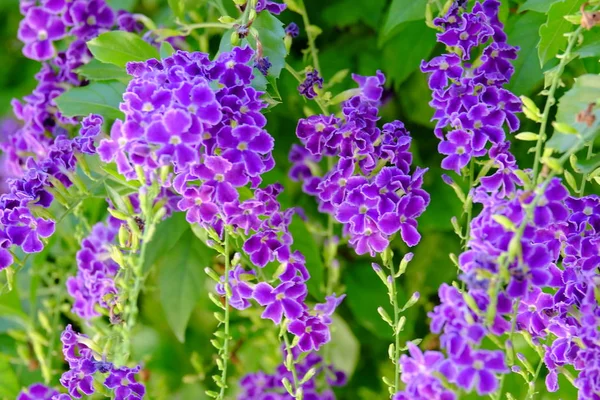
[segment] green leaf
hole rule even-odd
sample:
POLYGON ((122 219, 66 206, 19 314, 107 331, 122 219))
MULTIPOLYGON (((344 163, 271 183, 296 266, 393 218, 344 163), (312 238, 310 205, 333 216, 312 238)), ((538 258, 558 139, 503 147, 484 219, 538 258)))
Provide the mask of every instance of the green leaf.
POLYGON ((362 21, 367 25, 375 29, 379 28, 379 22, 383 9, 386 4, 386 0, 371 0, 367 1, 359 1, 353 2, 350 7, 348 2, 341 1, 326 5, 322 12, 323 23, 328 25, 342 28, 354 25, 362 21))
POLYGON ((90 80, 98 81, 117 80, 128 82, 131 78, 124 69, 113 64, 107 64, 93 58, 89 63, 79 68, 77 72, 81 75, 90 80))
POLYGON ((546 23, 541 26, 539 30, 540 40, 538 46, 538 55, 541 68, 551 59, 557 56, 560 51, 566 49, 568 39, 564 35, 573 30, 573 25, 564 18, 565 15, 573 14, 578 11, 580 6, 585 0, 564 0, 553 3, 547 14, 547 18, 546 23))
POLYGON ((331 326, 331 340, 328 345, 332 363, 337 369, 343 371, 350 379, 356 368, 360 351, 360 344, 359 342, 346 322, 342 318, 337 315, 333 315, 333 322, 331 326))
POLYGON ((579 48, 574 50, 573 53, 578 55, 581 58, 600 58, 600 35, 594 28, 594 30, 583 32, 583 45, 579 48))
POLYGON ((122 118, 123 114, 119 109, 119 104, 122 100, 122 96, 125 91, 125 84, 115 81, 108 82, 92 82, 89 86, 75 87, 70 89, 55 99, 56 104, 63 115, 69 117, 82 116, 86 116, 93 113, 101 115, 106 119, 115 119, 122 118))
POLYGON ((203 291, 204 275, 203 269, 211 263, 212 254, 210 249, 200 242, 189 229, 181 237, 171 249, 158 259, 157 264, 159 271, 158 281, 160 302, 165 313, 169 325, 180 343, 185 341, 185 331, 192 312, 203 291))
POLYGON ((0 397, 5 398, 15 398, 18 396, 20 389, 19 381, 11 365, 10 366, 9 358, 4 355, 0 355, 0 376, 2 377, 0 380, 0 397))
POLYGON ((519 7, 519 13, 529 10, 541 13, 546 13, 549 9, 553 2, 552 0, 528 0, 519 7))
POLYGON ((534 12, 530 12, 510 18, 507 28, 508 42, 512 45, 520 47, 517 59, 512 62, 515 69, 514 74, 508 85, 508 89, 518 95, 531 93, 534 88, 540 84, 543 78, 542 71, 539 65, 537 54, 535 50, 538 42, 538 35, 539 27, 543 24, 546 19, 544 15, 534 12))
MULTIPOLYGON (((29 316, 24 312, 22 304, 19 297, 19 290, 16 284, 11 291, 0 295, 0 322, 3 321, 7 323, 3 324, 0 324, 1 327, 12 328, 19 327, 17 326, 26 327, 29 323, 29 316)), ((0 332, 6 329, 0 328, 0 332)))
POLYGON ((113 31, 104 33, 97 37, 87 42, 88 47, 95 58, 102 62, 116 65, 123 68, 129 61, 145 61, 152 58, 159 59, 160 57, 158 50, 135 34, 129 32, 119 31, 113 31))
POLYGON ((289 229, 293 237, 293 242, 292 249, 300 251, 304 256, 306 260, 306 266, 311 276, 307 283, 308 288, 311 295, 318 299, 322 299, 321 288, 323 281, 324 270, 325 270, 321 256, 321 252, 312 234, 309 232, 301 218, 296 215, 293 219, 289 229))
POLYGON ((576 167, 580 172, 585 173, 589 173, 593 171, 597 168, 600 167, 600 154, 598 154, 588 160, 586 159, 578 160, 576 163, 576 167))
POLYGON ((413 71, 417 70, 422 60, 428 58, 436 44, 435 35, 435 31, 425 25, 424 21, 413 21, 404 23, 398 26, 393 37, 386 41, 382 51, 382 61, 388 70, 388 76, 394 83, 394 85, 399 85, 407 79, 413 71))
MULTIPOLYGON (((285 33, 282 22, 280 21, 270 13, 261 12, 258 16, 252 26, 258 31, 258 35, 263 49, 263 56, 268 57, 272 65, 268 71, 268 75, 278 78, 285 65, 285 59, 287 52, 284 42, 285 33)), ((248 39, 253 48, 256 49, 255 37, 249 36, 248 39)), ((254 69, 254 74, 263 75, 256 69, 254 69)))
POLYGON ((577 77, 572 88, 565 93, 559 100, 556 121, 574 127, 581 133, 584 128, 589 131, 597 129, 600 123, 600 110, 596 107, 594 113, 596 120, 591 128, 587 128, 583 123, 577 123, 576 118, 577 114, 586 110, 590 103, 596 103, 600 96, 600 76, 592 74, 587 74, 577 77))
POLYGON ((386 20, 381 31, 380 35, 384 38, 392 32, 396 27, 405 22, 413 21, 423 19, 425 18, 425 11, 427 0, 393 0, 389 9, 386 20))
POLYGON ((184 1, 182 0, 168 0, 168 4, 171 9, 172 10, 175 17, 182 21, 183 21, 184 17, 184 1))
POLYGON ((587 74, 576 78, 574 86, 559 99, 556 122, 574 127, 578 134, 572 134, 562 133, 556 130, 546 144, 546 146, 560 152, 565 152, 584 141, 588 141, 593 139, 597 135, 600 124, 600 110, 596 107, 593 111, 595 118, 594 124, 590 127, 581 122, 577 122, 576 117, 578 113, 585 111, 590 103, 595 103, 600 97, 600 76, 591 74, 587 74), (581 135, 585 133, 585 137, 581 135))
POLYGON ((158 224, 156 228, 156 232, 152 241, 152 245, 147 250, 146 256, 144 261, 143 272, 147 273, 158 259, 165 254, 171 251, 171 250, 185 233, 191 229, 185 218, 185 213, 178 212, 180 213, 174 213, 172 216, 158 224))
MULTIPOLYGON (((346 270, 342 278, 346 288, 347 297, 344 301, 348 306, 359 324, 363 326, 378 337, 384 339, 389 338, 391 334, 391 329, 389 325, 383 321, 377 310, 381 305, 388 314, 392 314, 392 308, 389 303, 389 299, 386 287, 371 267, 371 263, 361 262, 353 262, 346 270)), ((401 299, 402 304, 406 299, 401 299)))
POLYGON ((168 42, 164 40, 161 44, 160 49, 160 55, 162 59, 164 59, 174 54, 175 50, 172 45, 168 42))
POLYGON ((106 3, 114 10, 119 10, 132 11, 137 2, 137 0, 106 0, 106 3))

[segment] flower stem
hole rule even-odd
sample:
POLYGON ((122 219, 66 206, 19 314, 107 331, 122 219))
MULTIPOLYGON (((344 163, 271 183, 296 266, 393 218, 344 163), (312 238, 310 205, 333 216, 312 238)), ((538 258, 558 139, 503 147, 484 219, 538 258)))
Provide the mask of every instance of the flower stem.
POLYGON ((551 108, 556 103, 555 94, 556 90, 561 80, 560 79, 564 71, 565 67, 571 60, 571 52, 583 28, 579 27, 569 35, 567 47, 564 53, 560 58, 560 61, 556 73, 554 73, 548 93, 541 120, 540 127, 535 150, 535 156, 533 168, 532 185, 535 187, 538 177, 541 161, 542 150, 545 139, 548 121, 551 108))
POLYGON ((304 0, 299 0, 299 6, 301 9, 302 13, 301 13, 307 36, 308 40, 309 48, 313 62, 314 68, 322 74, 319 63, 318 56, 318 50, 315 44, 315 36, 313 35, 305 4, 304 5, 304 0))
POLYGON ((399 388, 400 367, 399 363, 400 353, 400 342, 399 327, 400 311, 397 299, 397 285, 395 275, 395 270, 393 260, 389 264, 392 279, 391 286, 391 301, 393 306, 394 312, 394 327, 393 329, 395 338, 394 357, 393 362, 395 366, 394 377, 394 393, 398 392, 399 388))
POLYGON ((463 205, 466 216, 466 222, 463 247, 465 251, 467 250, 470 234, 470 226, 472 218, 472 196, 471 191, 473 188, 474 179, 475 175, 475 160, 472 158, 470 162, 469 173, 469 192, 466 199, 465 204, 463 205))
MULTIPOLYGON (((582 180, 580 188, 578 192, 579 196, 581 197, 583 196, 585 191, 586 183, 588 177, 588 173, 583 173, 582 176, 582 180)), ((593 146, 594 144, 592 140, 588 145, 588 149, 586 157, 587 161, 588 160, 592 157, 593 153, 593 146)))
POLYGON ((229 236, 226 229, 224 232, 224 246, 225 266, 224 277, 225 297, 224 320, 224 332, 223 345, 220 353, 223 363, 222 367, 220 391, 219 394, 218 399, 222 400, 224 398, 227 387, 226 381, 227 377, 229 354, 230 327, 229 305, 229 294, 228 296, 229 281, 230 259, 229 236))
POLYGON ((298 379, 298 376, 294 361, 294 359, 292 351, 292 347, 289 339, 287 333, 283 332, 283 336, 286 349, 286 358, 285 363, 286 367, 292 374, 293 380, 293 384, 292 388, 293 390, 293 394, 289 393, 296 399, 296 394, 300 386, 300 383, 298 379))

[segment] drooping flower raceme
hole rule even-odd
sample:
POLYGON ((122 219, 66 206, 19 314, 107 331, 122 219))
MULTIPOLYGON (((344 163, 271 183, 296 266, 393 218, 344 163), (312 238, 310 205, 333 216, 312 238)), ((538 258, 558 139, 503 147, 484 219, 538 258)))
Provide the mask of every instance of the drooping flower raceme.
MULTIPOLYGON (((331 389, 321 389, 319 382, 326 381, 327 385, 333 387, 343 386, 346 381, 346 375, 341 371, 335 369, 333 365, 327 365, 321 356, 316 353, 311 352, 300 361, 298 359, 300 355, 300 351, 294 351, 293 356, 296 361, 295 365, 298 376, 304 376, 311 368, 316 371, 315 375, 301 385, 302 387, 305 399, 317 400, 331 400, 335 399, 335 395, 331 389)), ((261 371, 248 374, 241 378, 240 382, 241 392, 237 400, 269 399, 276 400, 289 400, 294 399, 286 392, 282 381, 285 379, 292 382, 293 378, 292 374, 283 364, 278 366, 273 374, 268 374, 261 371)), ((284 360, 286 356, 285 350, 283 356, 284 360)))
POLYGON ((455 52, 440 55, 427 62, 423 61, 421 67, 422 71, 429 74, 429 86, 433 93, 433 98, 430 104, 435 110, 433 118, 437 123, 434 132, 441 141, 438 149, 440 153, 446 156, 442 162, 442 168, 459 173, 472 159, 485 155, 491 145, 490 155, 499 167, 507 167, 500 156, 491 154, 495 149, 507 147, 503 125, 508 126, 510 133, 519 129, 519 121, 515 114, 521 110, 521 100, 503 87, 510 79, 514 72, 514 68, 511 63, 517 56, 517 48, 508 44, 497 15, 500 2, 496 0, 488 0, 475 3, 471 12, 461 12, 461 8, 455 3, 444 17, 435 19, 434 23, 443 31, 437 35, 438 41, 450 47, 455 52), (471 63, 479 53, 474 51, 482 45, 486 45, 481 51, 480 63, 471 63))
POLYGON ((424 170, 419 168, 411 172, 412 155, 409 150, 411 139, 400 120, 385 124, 381 129, 377 126, 379 104, 383 92, 384 76, 379 72, 377 76, 367 77, 353 75, 354 80, 359 84, 359 93, 342 104, 343 120, 334 116, 316 115, 299 121, 296 132, 304 147, 293 146, 290 156, 293 166, 290 174, 293 179, 302 181, 304 191, 318 198, 320 211, 332 214, 344 227, 344 233, 350 237, 350 243, 358 254, 368 253, 372 255, 383 252, 388 246, 390 237, 399 231, 404 242, 411 247, 420 241, 416 219, 422 213, 429 202, 429 195, 421 189, 424 170), (325 157, 333 157, 335 165, 321 177, 317 172, 320 160, 325 157))
POLYGON ((62 374, 60 381, 63 386, 68 389, 69 395, 77 399, 95 394, 94 380, 102 376, 104 386, 114 394, 114 398, 122 400, 141 400, 145 394, 145 386, 136 380, 135 376, 140 370, 139 366, 134 368, 118 367, 107 361, 90 347, 91 341, 87 336, 77 333, 68 324, 61 336, 64 357, 69 366, 69 370, 62 374))
POLYGON ((24 17, 20 24, 18 37, 25 43, 23 51, 26 57, 43 62, 40 71, 36 76, 37 86, 31 94, 24 97, 23 101, 13 100, 12 104, 15 117, 20 121, 19 128, 2 137, 0 145, 3 155, 1 160, 3 172, 13 178, 7 189, 0 198, 0 271, 13 263, 12 255, 6 250, 12 245, 21 247, 25 253, 40 252, 43 247, 42 238, 46 238, 54 232, 54 222, 33 214, 29 207, 34 206, 48 208, 56 196, 63 202, 64 188, 72 186, 78 155, 94 153, 94 139, 99 132, 103 121, 100 116, 91 116, 84 120, 80 138, 70 139, 68 130, 77 123, 76 119, 62 116, 53 100, 70 87, 82 85, 83 81, 75 71, 92 58, 84 42, 114 27, 114 12, 104 0, 90 0, 60 1, 23 1, 20 8, 24 17), (54 43, 62 39, 67 43, 66 50, 58 51, 54 43))

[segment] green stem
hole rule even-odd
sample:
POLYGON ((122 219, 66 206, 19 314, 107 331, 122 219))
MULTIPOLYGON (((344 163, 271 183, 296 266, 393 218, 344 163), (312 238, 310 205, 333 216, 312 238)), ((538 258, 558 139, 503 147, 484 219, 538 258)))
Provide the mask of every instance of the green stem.
POLYGON ((128 314, 125 325, 123 335, 123 350, 121 355, 123 364, 127 361, 130 353, 131 341, 131 333, 137 321, 137 317, 139 313, 138 302, 139 296, 145 279, 144 270, 144 266, 147 252, 155 231, 155 224, 153 216, 148 215, 144 219, 145 223, 147 224, 144 231, 139 255, 135 263, 131 266, 133 275, 134 282, 133 287, 129 293, 128 303, 129 302, 128 314))
POLYGON ((286 367, 292 374, 293 380, 293 390, 294 394, 292 395, 295 400, 296 394, 300 385, 297 372, 293 358, 292 347, 289 339, 286 333, 284 331, 283 335, 286 348, 287 357, 290 361, 289 364, 286 360, 286 367))
POLYGON ((314 67, 320 73, 322 73, 319 63, 318 56, 318 51, 315 44, 315 39, 310 28, 310 23, 307 12, 306 7, 303 0, 299 0, 299 5, 302 11, 302 16, 303 22, 305 26, 305 30, 307 35, 309 47, 314 67))
POLYGON ((556 72, 553 76, 550 87, 548 91, 547 97, 543 112, 537 141, 535 151, 535 156, 533 170, 532 185, 535 187, 538 177, 541 161, 542 150, 545 139, 549 115, 552 107, 555 103, 555 92, 560 82, 560 78, 566 66, 571 60, 571 52, 583 28, 579 26, 569 37, 567 47, 564 54, 562 55, 556 72))
POLYGON ((394 312, 394 327, 393 329, 395 338, 394 357, 393 363, 395 367, 394 376, 394 393, 398 393, 399 389, 400 367, 399 363, 400 353, 400 332, 398 331, 400 315, 400 311, 397 299, 397 285, 395 275, 396 273, 393 261, 390 256, 390 261, 389 266, 391 274, 391 301, 393 306, 394 312))
POLYGON ((464 242, 463 246, 464 250, 467 250, 470 234, 470 226, 472 218, 472 199, 471 190, 473 187, 474 178, 475 174, 475 160, 476 159, 472 158, 470 163, 469 172, 469 192, 466 199, 464 206, 464 210, 467 216, 466 221, 465 231, 464 238, 464 242))
POLYGON ((543 359, 540 359, 534 375, 532 380, 529 385, 527 394, 526 399, 530 400, 534 400, 535 388, 535 383, 541 371, 542 365, 544 364, 543 359))
MULTIPOLYGON (((578 193, 581 198, 584 194, 587 180, 588 176, 588 173, 584 173, 582 176, 582 180, 580 188, 578 192, 578 193)), ((588 145, 588 149, 586 157, 587 161, 588 160, 592 157, 593 153, 593 148, 594 144, 592 140, 588 145)))
POLYGON ((229 236, 226 230, 224 232, 224 247, 225 265, 224 276, 225 298, 224 321, 224 333, 223 346, 221 352, 221 358, 223 362, 223 367, 221 377, 221 385, 218 399, 222 400, 224 398, 227 387, 226 381, 227 377, 229 354, 230 327, 229 314, 229 297, 228 293, 229 283, 229 271, 231 266, 229 242, 229 236))
POLYGON ((232 24, 227 24, 215 22, 203 22, 201 23, 192 24, 188 25, 184 25, 182 32, 185 35, 189 35, 193 30, 200 29, 206 29, 211 28, 228 30, 228 29, 232 28, 232 24))

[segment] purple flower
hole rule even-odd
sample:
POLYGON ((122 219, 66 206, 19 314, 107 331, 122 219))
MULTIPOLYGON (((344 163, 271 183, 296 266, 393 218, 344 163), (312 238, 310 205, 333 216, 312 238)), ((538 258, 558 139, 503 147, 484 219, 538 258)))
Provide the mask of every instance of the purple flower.
POLYGON ((39 383, 35 383, 30 386, 19 394, 16 400, 51 400, 54 396, 60 394, 52 388, 39 383))
POLYGON ((114 25, 115 17, 113 10, 106 4, 104 0, 76 0, 71 6, 69 10, 69 16, 73 26, 71 33, 81 38, 88 39, 95 37, 104 30, 108 30, 114 25))
POLYGON ((498 379, 496 375, 509 372, 504 360, 504 354, 500 351, 494 351, 482 350, 472 351, 467 347, 460 357, 454 360, 460 371, 456 377, 456 384, 469 392, 475 386, 477 393, 481 396, 495 392, 498 386, 498 379))
POLYGON ((140 371, 140 367, 138 366, 134 368, 121 367, 119 368, 112 368, 104 383, 105 386, 113 391, 115 395, 115 400, 141 400, 146 393, 144 385, 136 381, 135 376, 140 371))
POLYGON ((322 318, 314 316, 307 316, 293 321, 288 325, 288 331, 300 338, 298 344, 299 349, 304 352, 313 350, 318 351, 320 347, 330 341, 330 333, 327 325, 322 318))
POLYGON ((270 62, 268 57, 260 57, 255 60, 255 62, 254 67, 257 69, 266 77, 268 73, 269 68, 272 66, 272 63, 270 62))
POLYGON ((274 146, 274 140, 267 132, 255 126, 247 125, 242 125, 234 128, 224 127, 220 132, 217 143, 223 150, 222 156, 233 163, 242 163, 245 167, 247 174, 252 177, 261 174, 266 170, 267 166, 264 156, 271 152, 274 146))
POLYGON ((442 89, 448 85, 448 80, 458 80, 461 76, 463 72, 463 68, 461 66, 461 58, 454 54, 449 54, 436 57, 428 62, 422 61, 421 66, 421 71, 431 73, 429 80, 429 87, 435 90, 442 89))
MULTIPOLYGON (((231 295, 229 299, 229 304, 233 307, 239 310, 247 309, 250 305, 249 299, 253 298, 253 288, 245 281, 249 278, 255 277, 255 273, 252 271, 246 271, 238 264, 234 269, 229 272, 229 286, 231 290, 231 295)), ((223 296, 226 294, 224 283, 224 277, 221 277, 221 283, 217 284, 216 289, 217 293, 223 296)))
POLYGON ((23 52, 25 56, 34 60, 41 61, 47 60, 55 56, 56 52, 53 42, 62 39, 66 34, 66 30, 65 25, 59 16, 54 15, 42 7, 32 7, 27 10, 25 17, 21 22, 19 26, 18 37, 25 45, 23 52))
POLYGON ((199 187, 188 187, 183 193, 183 198, 178 203, 178 208, 182 211, 187 211, 186 216, 186 220, 190 223, 207 224, 211 224, 219 211, 217 205, 212 202, 214 188, 209 186, 203 186, 199 187))
POLYGON ((282 283, 275 288, 264 282, 258 283, 254 289, 253 298, 262 306, 267 306, 262 314, 262 318, 271 319, 274 323, 279 324, 284 314, 287 319, 294 320, 300 317, 304 310, 304 306, 303 302, 306 295, 306 286, 292 281, 282 283))
POLYGON ((317 95, 314 88, 316 84, 321 90, 323 86, 323 78, 319 76, 318 70, 314 70, 306 72, 305 79, 298 87, 299 93, 304 96, 308 99, 314 99, 317 95))
POLYGON ((112 260, 110 253, 110 247, 115 238, 118 227, 110 224, 97 223, 93 228, 89 236, 82 241, 81 249, 77 253, 76 258, 78 270, 76 277, 69 277, 67 281, 67 291, 74 299, 72 311, 83 319, 90 319, 101 315, 95 307, 99 306, 110 310, 116 299, 117 291, 114 278, 119 270, 119 265, 112 260))
POLYGON ((460 170, 468 164, 471 158, 472 152, 471 144, 472 140, 472 136, 467 132, 463 130, 454 130, 447 134, 447 141, 441 141, 438 146, 438 151, 446 156, 442 162, 442 168, 449 170, 453 170, 460 175, 460 170))
POLYGON ((297 24, 293 22, 290 22, 285 28, 285 34, 293 38, 297 37, 299 34, 299 28, 297 24))
POLYGON ((147 131, 147 137, 149 142, 161 146, 157 153, 161 164, 165 165, 172 161, 178 168, 184 168, 192 163, 197 162, 198 158, 194 145, 200 142, 200 135, 190 133, 190 129, 192 125, 192 120, 188 114, 180 110, 169 110, 164 115, 162 121, 157 121, 148 126, 147 131))
POLYGON ((485 23, 485 16, 482 14, 467 14, 465 19, 466 23, 462 26, 449 28, 444 32, 437 35, 438 41, 448 46, 456 46, 460 48, 463 60, 469 59, 471 49, 481 43, 485 43, 494 31, 485 23))
POLYGON ((50 236, 54 233, 55 227, 54 221, 48 220, 41 218, 36 218, 32 216, 29 210, 23 207, 18 207, 9 212, 7 219, 10 224, 6 230, 8 236, 13 244, 21 246, 24 252, 29 253, 35 253, 40 252, 43 248, 43 244, 39 237, 46 238, 50 236))

